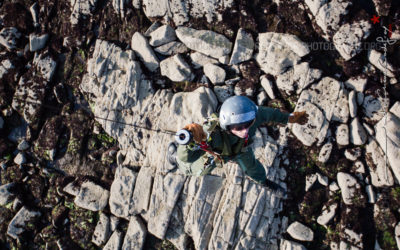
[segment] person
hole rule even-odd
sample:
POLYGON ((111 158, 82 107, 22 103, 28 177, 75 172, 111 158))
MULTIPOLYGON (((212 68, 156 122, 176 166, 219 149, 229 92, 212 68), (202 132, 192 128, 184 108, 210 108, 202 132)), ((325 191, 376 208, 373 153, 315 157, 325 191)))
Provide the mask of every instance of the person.
POLYGON ((305 111, 301 112, 295 112, 291 114, 282 112, 280 110, 268 107, 257 106, 248 98, 244 96, 233 96, 224 101, 222 105, 218 116, 214 114, 202 125, 195 123, 186 125, 184 129, 190 131, 193 137, 193 142, 186 145, 179 145, 177 148, 175 143, 171 143, 168 147, 168 159, 171 164, 177 165, 182 172, 188 175, 199 176, 208 174, 217 167, 222 167, 223 164, 229 161, 236 162, 247 176, 248 176, 257 183, 277 188, 276 184, 267 180, 265 170, 263 166, 255 157, 253 150, 249 146, 252 142, 252 138, 255 134, 257 128, 264 123, 269 122, 276 122, 284 124, 293 123, 305 124, 308 120, 308 116, 305 111))

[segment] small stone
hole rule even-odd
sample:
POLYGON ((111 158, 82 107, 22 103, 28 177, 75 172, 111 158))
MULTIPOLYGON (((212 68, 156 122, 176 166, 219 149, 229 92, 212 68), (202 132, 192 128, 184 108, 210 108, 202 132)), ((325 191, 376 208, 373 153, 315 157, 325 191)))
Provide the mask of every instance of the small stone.
POLYGON ((337 184, 336 182, 332 182, 329 186, 329 190, 333 192, 335 192, 339 190, 340 188, 337 184))
POLYGON ((322 213, 317 219, 317 223, 321 225, 326 226, 332 219, 335 215, 336 210, 338 206, 338 204, 336 203, 332 203, 328 208, 325 204, 322 209, 322 213))
POLYGON ((176 40, 176 37, 174 29, 172 29, 172 27, 168 25, 164 25, 151 32, 150 34, 151 38, 149 42, 150 45, 156 47, 173 41, 176 40))
POLYGON ((117 228, 120 222, 120 219, 117 217, 113 215, 111 215, 110 226, 111 232, 114 232, 117 228))
POLYGON ((342 124, 338 126, 336 132, 336 140, 337 144, 344 146, 348 145, 349 143, 349 129, 347 125, 348 124, 342 124))
POLYGON ((15 185, 15 183, 10 183, 0 186, 0 206, 4 206, 11 202, 12 200, 13 198, 14 200, 15 194, 13 193, 13 189, 15 185))
POLYGON ((350 141, 355 145, 362 145, 366 143, 367 139, 367 135, 363 127, 359 121, 358 118, 354 118, 350 125, 350 141))
POLYGON ((250 60, 253 53, 254 45, 254 41, 251 34, 246 32, 244 29, 240 28, 238 31, 233 50, 231 58, 229 64, 238 64, 244 61, 250 60))
POLYGON ((192 63, 195 69, 200 68, 207 64, 211 63, 214 64, 218 64, 218 60, 215 59, 207 56, 199 52, 193 52, 195 53, 191 53, 190 56, 192 63))
POLYGON ((257 96, 257 105, 259 105, 260 106, 265 104, 268 100, 268 99, 267 95, 265 91, 260 91, 260 92, 257 96))
POLYGON ((160 27, 161 27, 162 24, 160 22, 156 21, 157 22, 152 23, 152 25, 150 25, 150 26, 146 31, 144 34, 145 36, 149 37, 151 33, 160 27))
POLYGON ((28 142, 26 140, 22 140, 24 141, 21 141, 17 147, 17 148, 19 151, 23 151, 27 150, 30 146, 28 142))
POLYGON ((131 43, 131 47, 133 51, 138 54, 139 58, 143 61, 144 64, 150 71, 155 72, 159 67, 159 61, 153 50, 150 46, 146 38, 141 33, 137 32, 132 36, 131 43))
POLYGON ((307 192, 317 180, 317 178, 318 178, 316 174, 310 174, 312 175, 308 175, 306 176, 306 180, 305 191, 307 192))
POLYGON ((214 92, 219 102, 223 103, 226 99, 233 95, 233 90, 231 86, 224 85, 222 86, 215 86, 214 88, 214 92))
POLYGON ((280 248, 278 249, 283 250, 306 250, 306 248, 302 245, 296 242, 291 241, 283 239, 281 239, 280 248))
POLYGON ((361 155, 362 151, 361 153, 361 148, 353 148, 351 149, 346 149, 345 152, 345 156, 348 160, 352 161, 356 161, 361 155))
POLYGON ((224 69, 216 65, 212 64, 206 64, 203 69, 205 74, 212 83, 215 84, 223 83, 225 81, 226 73, 224 69))
POLYGON ((110 220, 108 216, 103 213, 100 213, 100 217, 98 222, 95 228, 95 230, 92 237, 92 242, 98 246, 100 246, 107 242, 111 234, 110 225, 110 220))
POLYGON ((357 173, 365 174, 365 169, 364 164, 360 161, 356 161, 354 165, 356 170, 356 174, 357 173))
POLYGON ((318 180, 319 183, 324 186, 328 186, 329 182, 328 177, 321 175, 323 174, 317 173, 316 173, 318 180))
POLYGON ((287 231, 292 238, 302 241, 312 241, 313 239, 313 231, 309 228, 302 224, 296 221, 297 222, 293 222, 288 228, 287 231))
POLYGON ((17 154, 17 155, 14 159, 14 163, 18 165, 21 165, 26 163, 27 161, 24 153, 21 152, 17 154))
POLYGON ((320 161, 322 163, 326 163, 328 160, 330 156, 333 146, 334 145, 330 142, 325 144, 324 145, 321 149, 318 157, 318 161, 320 161))
POLYGON ((178 54, 176 55, 168 58, 162 61, 161 61, 160 65, 161 71, 161 75, 168 77, 171 81, 179 82, 184 81, 189 81, 193 80, 194 76, 190 67, 184 60, 183 57, 178 54))
POLYGON ((169 56, 178 54, 183 53, 187 53, 189 50, 184 44, 176 41, 171 41, 173 42, 170 42, 155 48, 154 50, 158 53, 160 54, 169 56))
POLYGON ((356 117, 357 113, 357 99, 356 90, 355 92, 354 90, 349 93, 349 105, 350 117, 352 118, 356 117))
POLYGON ((40 50, 45 47, 45 45, 49 37, 49 35, 48 34, 44 34, 40 36, 36 36, 35 34, 30 34, 29 39, 30 51, 33 52, 40 50))
POLYGON ((269 80, 266 75, 262 75, 260 78, 261 82, 261 84, 264 89, 268 95, 270 99, 274 99, 276 98, 273 90, 273 85, 272 81, 269 80))

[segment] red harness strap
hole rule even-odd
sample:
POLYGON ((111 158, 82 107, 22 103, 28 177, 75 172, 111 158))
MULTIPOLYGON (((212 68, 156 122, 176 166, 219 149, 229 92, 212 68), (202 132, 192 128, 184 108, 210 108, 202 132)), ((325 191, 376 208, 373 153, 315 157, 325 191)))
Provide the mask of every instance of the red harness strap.
POLYGON ((248 139, 249 135, 247 133, 246 139, 245 137, 244 147, 246 147, 248 142, 248 139))
POLYGON ((204 151, 209 153, 215 157, 222 162, 222 160, 219 155, 214 152, 210 150, 209 149, 209 145, 204 141, 202 141, 199 146, 200 146, 200 150, 201 149, 204 151))

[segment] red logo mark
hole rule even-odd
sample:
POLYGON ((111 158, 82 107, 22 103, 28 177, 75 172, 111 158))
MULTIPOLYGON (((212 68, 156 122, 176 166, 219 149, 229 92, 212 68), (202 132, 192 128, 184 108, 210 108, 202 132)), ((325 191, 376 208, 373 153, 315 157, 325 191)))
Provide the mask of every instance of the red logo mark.
POLYGON ((371 19, 374 25, 375 24, 380 22, 379 18, 381 17, 373 15, 373 19, 372 17, 371 19))
POLYGON ((389 24, 389 32, 388 37, 391 38, 392 34, 392 24, 389 24))

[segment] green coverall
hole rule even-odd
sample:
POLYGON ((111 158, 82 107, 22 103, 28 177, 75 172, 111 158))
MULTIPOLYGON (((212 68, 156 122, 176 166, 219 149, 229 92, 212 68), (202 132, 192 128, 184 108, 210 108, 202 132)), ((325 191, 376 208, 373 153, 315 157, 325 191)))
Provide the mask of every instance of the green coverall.
MULTIPOLYGON (((250 147, 244 147, 245 139, 240 138, 221 128, 218 124, 212 131, 208 141, 209 149, 210 150, 220 155, 224 163, 231 160, 239 164, 244 173, 259 183, 264 183, 266 179, 266 175, 265 170, 261 163, 255 158, 254 153, 250 147)), ((182 172, 188 175, 199 176, 208 174, 217 166, 212 155, 192 145, 178 145, 177 158, 178 166, 182 172)), ((256 129, 258 127, 262 124, 268 122, 277 122, 287 124, 289 116, 289 113, 283 113, 276 109, 259 106, 255 121, 249 130, 248 145, 252 142, 251 138, 255 135, 256 129)), ((209 124, 205 123, 203 126, 204 131, 209 131, 209 124)))

